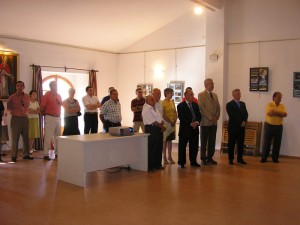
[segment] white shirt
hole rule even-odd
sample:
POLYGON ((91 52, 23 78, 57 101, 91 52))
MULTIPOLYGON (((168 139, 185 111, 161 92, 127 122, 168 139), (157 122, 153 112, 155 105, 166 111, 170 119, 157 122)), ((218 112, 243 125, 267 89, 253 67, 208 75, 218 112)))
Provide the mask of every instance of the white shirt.
MULTIPOLYGON (((30 101, 29 105, 29 109, 37 110, 39 107, 39 105, 37 101, 33 102, 30 101)), ((39 118, 39 114, 28 114, 28 118, 39 118)))
POLYGON ((92 97, 88 95, 87 95, 83 97, 82 100, 83 103, 85 108, 84 111, 85 112, 98 112, 98 109, 91 110, 86 108, 86 105, 92 104, 96 104, 100 101, 99 100, 97 96, 92 96, 92 97))
POLYGON ((155 108, 155 109, 150 105, 146 103, 145 103, 143 107, 142 113, 143 121, 144 125, 152 125, 156 120, 159 124, 160 123, 164 120, 163 119, 159 111, 155 108))

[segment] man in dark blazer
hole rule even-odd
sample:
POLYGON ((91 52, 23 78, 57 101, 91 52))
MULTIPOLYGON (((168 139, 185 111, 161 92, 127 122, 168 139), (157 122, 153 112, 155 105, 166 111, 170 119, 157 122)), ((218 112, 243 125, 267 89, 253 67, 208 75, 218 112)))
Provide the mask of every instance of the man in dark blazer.
POLYGON ((179 134, 178 162, 179 168, 185 168, 186 160, 186 147, 189 142, 189 155, 190 165, 193 167, 200 167, 200 164, 198 164, 196 158, 197 158, 199 143, 199 127, 201 119, 201 116, 198 104, 193 102, 194 94, 192 90, 186 90, 184 94, 185 98, 185 101, 180 103, 177 107, 178 117, 180 121, 179 134))
POLYGON ((233 165, 234 155, 234 151, 236 140, 238 145, 237 152, 237 162, 240 164, 247 164, 243 159, 245 128, 247 122, 248 116, 248 114, 246 106, 244 102, 240 101, 241 95, 240 89, 236 89, 232 91, 233 100, 232 100, 226 104, 226 110, 229 117, 228 126, 228 137, 229 135, 228 144, 228 155, 229 165, 233 165))

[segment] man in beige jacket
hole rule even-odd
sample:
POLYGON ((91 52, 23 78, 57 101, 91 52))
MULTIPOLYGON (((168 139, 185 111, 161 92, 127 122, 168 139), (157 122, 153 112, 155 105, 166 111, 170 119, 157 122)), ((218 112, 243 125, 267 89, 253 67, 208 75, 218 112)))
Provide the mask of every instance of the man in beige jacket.
POLYGON ((198 95, 198 100, 201 113, 202 117, 201 124, 201 161, 203 165, 214 164, 218 164, 214 159, 213 161, 213 156, 215 151, 215 147, 217 127, 217 122, 220 116, 220 106, 217 95, 212 92, 214 88, 214 83, 211 78, 207 78, 204 82, 205 90, 198 95))

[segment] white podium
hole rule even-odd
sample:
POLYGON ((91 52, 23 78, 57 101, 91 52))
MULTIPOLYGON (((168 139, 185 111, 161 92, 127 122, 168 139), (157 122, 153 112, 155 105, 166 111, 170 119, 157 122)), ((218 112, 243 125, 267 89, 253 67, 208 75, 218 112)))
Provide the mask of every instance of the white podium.
POLYGON ((144 171, 148 171, 148 151, 147 147, 148 143, 148 134, 143 134, 137 133, 131 136, 124 136, 118 137, 107 134, 98 133, 96 134, 79 135, 69 136, 63 136, 57 137, 59 154, 58 161, 58 179, 69 183, 83 187, 85 186, 85 174, 89 172, 96 171, 123 165, 128 165, 133 169, 144 171))

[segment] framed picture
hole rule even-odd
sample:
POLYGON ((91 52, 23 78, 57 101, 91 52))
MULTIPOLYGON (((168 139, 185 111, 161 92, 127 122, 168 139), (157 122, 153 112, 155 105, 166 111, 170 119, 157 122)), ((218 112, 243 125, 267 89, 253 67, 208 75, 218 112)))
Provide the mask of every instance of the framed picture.
POLYGON ((137 84, 137 88, 141 88, 143 91, 143 95, 144 97, 148 95, 152 94, 153 86, 152 84, 137 84))
POLYGON ((15 88, 18 76, 17 77, 18 59, 18 54, 0 51, 0 99, 4 100, 7 99, 12 94, 16 91, 15 88))
POLYGON ((252 91, 260 91, 267 92, 268 90, 268 84, 269 72, 269 68, 267 67, 258 67, 256 68, 250 68, 250 73, 249 86, 249 90, 252 91))
POLYGON ((293 97, 300 97, 300 72, 294 72, 293 81, 293 97))
POLYGON ((175 104, 179 104, 182 100, 184 91, 184 81, 170 81, 170 84, 169 82, 168 87, 173 89, 174 93, 173 97, 172 97, 174 101, 175 104))

